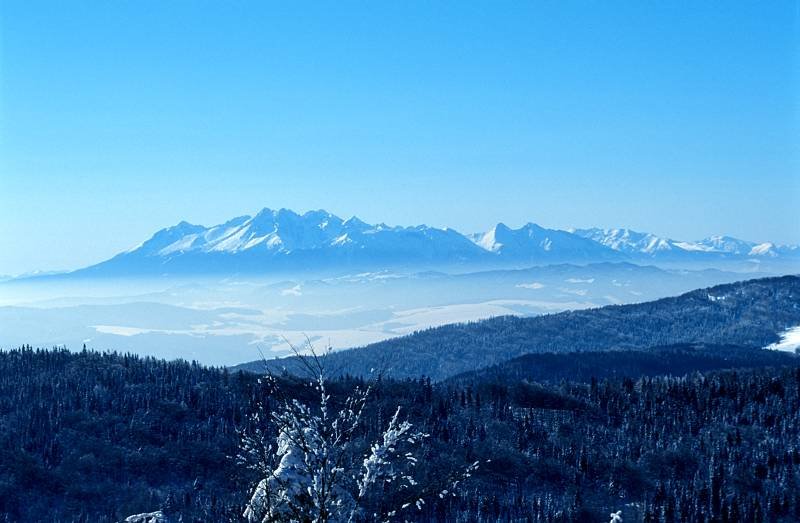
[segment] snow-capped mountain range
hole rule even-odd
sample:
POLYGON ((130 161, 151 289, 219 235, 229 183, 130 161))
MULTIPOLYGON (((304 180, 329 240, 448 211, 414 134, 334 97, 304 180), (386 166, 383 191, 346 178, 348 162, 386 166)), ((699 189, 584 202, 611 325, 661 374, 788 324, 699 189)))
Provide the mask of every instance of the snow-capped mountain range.
POLYGON ((571 233, 591 240, 611 248, 617 251, 636 256, 643 256, 656 257, 670 254, 680 256, 702 253, 713 255, 722 255, 761 258, 759 257, 797 256, 800 252, 797 246, 780 246, 770 242, 756 243, 726 236, 714 236, 698 241, 680 241, 659 237, 652 234, 633 231, 629 229, 609 229, 591 228, 589 229, 570 229, 571 233))
POLYGON ((286 209, 264 209, 253 216, 239 216, 219 225, 208 227, 183 222, 156 232, 150 239, 104 262, 72 273, 86 275, 145 275, 212 273, 264 273, 284 271, 309 270, 457 267, 518 267, 559 263, 588 263, 600 261, 693 262, 723 261, 800 260, 799 247, 749 242, 721 235, 694 242, 679 241, 624 229, 587 229, 553 230, 529 223, 515 230, 501 223, 486 232, 466 235, 452 229, 441 229, 423 225, 412 227, 367 224, 355 217, 344 220, 323 210, 311 211, 301 215, 286 209))

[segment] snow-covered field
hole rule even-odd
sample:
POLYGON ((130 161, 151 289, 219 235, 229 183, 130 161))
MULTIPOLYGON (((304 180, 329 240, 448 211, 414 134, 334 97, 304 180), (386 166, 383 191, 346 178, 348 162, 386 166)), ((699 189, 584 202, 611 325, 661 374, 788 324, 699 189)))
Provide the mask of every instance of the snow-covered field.
POLYGON ((765 349, 784 351, 793 353, 800 348, 800 326, 795 326, 795 327, 788 329, 782 334, 779 342, 768 345, 765 349))

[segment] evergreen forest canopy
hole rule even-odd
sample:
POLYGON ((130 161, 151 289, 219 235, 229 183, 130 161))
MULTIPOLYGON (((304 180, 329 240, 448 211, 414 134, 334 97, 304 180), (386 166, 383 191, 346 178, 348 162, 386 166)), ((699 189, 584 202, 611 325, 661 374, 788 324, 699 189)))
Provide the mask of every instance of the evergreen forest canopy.
MULTIPOLYGON (((685 377, 634 377, 622 366, 613 378, 592 378, 584 371, 574 373, 577 381, 540 382, 496 372, 468 374, 437 384, 428 379, 382 380, 364 419, 364 437, 374 436, 399 404, 415 427, 431 435, 420 447, 419 478, 435 483, 443 473, 475 460, 487 461, 454 498, 430 500, 416 516, 421 521, 603 521, 611 511, 622 510, 628 521, 796 521, 800 516, 800 361, 790 354, 741 349, 732 366, 752 365, 757 368, 725 370, 732 362, 702 354, 687 361, 685 347, 659 350, 658 362, 687 371, 685 377), (706 372, 690 371, 695 363, 706 372)), ((126 355, 25 349, 0 353, 0 511, 7 521, 118 521, 128 515, 160 509, 172 521, 237 521, 256 477, 235 461, 240 432, 250 422, 248 415, 263 394, 257 375, 126 355)), ((611 368, 620 362, 621 352, 557 355, 561 377, 590 363, 611 368)), ((285 376, 281 385, 294 397, 314 400, 308 384, 285 376)), ((345 396, 361 379, 341 378, 331 383, 334 398, 345 396)), ((651 365, 650 352, 628 354, 651 365)))

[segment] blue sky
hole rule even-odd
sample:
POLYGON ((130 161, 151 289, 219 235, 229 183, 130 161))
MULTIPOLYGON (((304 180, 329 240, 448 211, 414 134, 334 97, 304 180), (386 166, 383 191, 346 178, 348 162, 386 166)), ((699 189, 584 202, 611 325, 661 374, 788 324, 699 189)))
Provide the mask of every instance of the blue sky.
POLYGON ((319 208, 373 222, 450 226, 466 232, 485 229, 498 220, 515 226, 531 220, 550 227, 627 226, 685 240, 723 232, 748 239, 800 243, 799 76, 800 17, 797 2, 316 2, 48 2, 5 0, 0 6, 0 273, 79 267, 108 257, 148 237, 155 230, 184 219, 208 225, 267 206, 305 210, 319 208))

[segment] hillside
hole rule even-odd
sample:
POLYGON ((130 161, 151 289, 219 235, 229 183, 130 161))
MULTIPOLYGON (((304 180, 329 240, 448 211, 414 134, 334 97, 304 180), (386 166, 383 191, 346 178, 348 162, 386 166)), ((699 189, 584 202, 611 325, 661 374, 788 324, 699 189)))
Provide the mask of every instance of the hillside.
POLYGON ((497 365, 456 375, 448 379, 443 383, 465 385, 492 381, 558 383, 564 381, 589 383, 594 380, 666 375, 679 376, 695 372, 762 367, 800 366, 800 356, 785 352, 729 345, 693 344, 680 344, 641 350, 630 350, 571 353, 547 353, 527 354, 497 365))
POLYGON ((127 515, 160 506, 169 495, 188 502, 208 520, 222 521, 235 514, 244 498, 237 485, 243 478, 229 456, 236 453, 238 438, 236 432, 250 408, 250 399, 256 380, 185 362, 170 362, 127 355, 21 349, 0 353, 0 512, 9 518, 4 521, 76 521, 117 522, 127 515))
MULTIPOLYGON (((485 463, 454 498, 431 497, 413 520, 427 523, 458 521, 604 521, 610 511, 623 510, 625 521, 657 521, 657 515, 689 521, 796 521, 800 514, 800 457, 796 445, 800 431, 800 371, 791 367, 697 373, 699 360, 687 360, 678 348, 671 356, 692 374, 685 378, 663 377, 636 378, 636 365, 620 368, 616 378, 585 383, 536 383, 492 370, 436 385, 427 380, 380 381, 363 421, 368 441, 399 404, 405 418, 430 436, 418 445, 417 477, 422 485, 437 484, 443 475, 477 459, 485 463)), ((170 520, 197 523, 237 520, 255 478, 234 459, 239 436, 258 400, 271 401, 253 376, 190 364, 124 355, 23 349, 0 353, 0 520, 17 522, 118 522, 127 515, 161 510, 170 520)), ((579 361, 603 371, 619 364, 622 353, 603 352, 562 355, 563 363, 579 361)), ((280 380, 283 393, 303 401, 313 400, 313 390, 306 381, 280 380)), ((329 385, 335 402, 360 383, 341 379, 329 385)))
MULTIPOLYGON (((783 330, 800 324, 800 276, 785 276, 752 280, 692 291, 682 295, 644 303, 568 312, 531 318, 502 317, 471 323, 449 325, 430 329, 407 336, 332 354, 331 362, 340 373, 364 375, 375 369, 385 369, 392 377, 412 377, 425 375, 437 380, 500 363, 524 354, 643 349, 673 344, 698 343, 763 347, 778 340, 783 330)), ((295 364, 291 358, 269 361, 270 367, 292 371, 295 364)), ((263 369, 263 362, 252 362, 235 368, 259 372, 263 369)))

